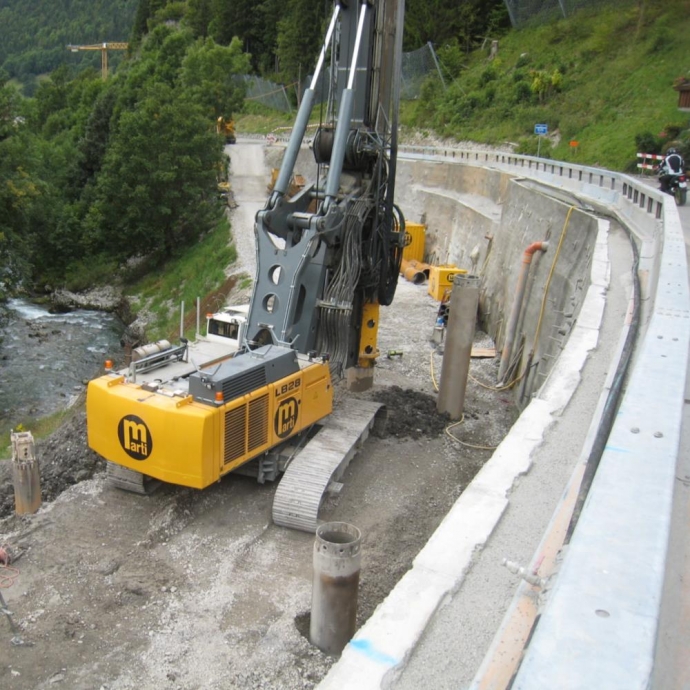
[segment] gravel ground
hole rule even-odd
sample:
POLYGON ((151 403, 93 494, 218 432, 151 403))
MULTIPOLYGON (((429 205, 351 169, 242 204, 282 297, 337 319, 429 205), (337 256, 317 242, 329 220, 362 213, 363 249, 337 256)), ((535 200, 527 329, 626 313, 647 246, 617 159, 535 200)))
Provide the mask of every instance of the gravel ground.
MULTIPOLYGON (((43 475, 46 502, 36 516, 9 516, 0 521, 0 540, 20 556, 13 571, 0 571, 0 585, 18 631, 0 623, 0 687, 16 690, 51 687, 124 689, 195 688, 314 688, 334 661, 313 647, 305 637, 310 607, 313 535, 278 528, 271 523, 271 503, 276 486, 233 475, 202 492, 168 485, 146 498, 106 487, 102 462, 86 448, 84 416, 79 415, 36 448, 43 475)), ((425 289, 401 280, 393 306, 382 311, 379 337, 380 357, 373 390, 358 395, 384 401, 389 409, 389 435, 369 439, 345 473, 343 492, 323 505, 321 519, 347 521, 361 528, 363 536, 358 622, 364 622, 399 579, 459 495, 491 453, 452 441, 435 411, 435 381, 443 359, 429 341, 438 306, 425 289), (402 356, 386 357, 388 350, 402 351, 402 356)), ((467 390, 464 425, 451 431, 466 443, 495 446, 517 415, 507 395, 473 384, 467 390)), ((239 211, 244 204, 243 189, 249 189, 247 207, 256 202, 260 181, 257 174, 232 181, 239 211)), ((495 382, 496 360, 476 359, 470 369, 476 380, 495 382)), ((252 229, 233 218, 238 245, 251 246, 246 236, 252 229)), ((11 504, 9 481, 0 477, 0 506, 11 504)), ((477 333, 477 344, 487 346, 487 336, 477 333)), ((336 399, 347 394, 338 382, 336 399)))

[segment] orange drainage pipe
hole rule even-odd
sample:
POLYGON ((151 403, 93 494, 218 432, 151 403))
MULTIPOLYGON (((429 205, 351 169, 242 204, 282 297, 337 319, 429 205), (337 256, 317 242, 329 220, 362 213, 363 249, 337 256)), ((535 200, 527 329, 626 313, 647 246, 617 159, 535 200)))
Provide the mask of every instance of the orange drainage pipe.
POLYGON ((498 375, 498 380, 502 385, 509 363, 513 348, 515 336, 530 267, 534 254, 538 251, 545 252, 548 248, 549 243, 545 241, 543 242, 535 242, 528 246, 524 251, 521 269, 518 279, 515 296, 509 320, 507 325, 504 346, 502 352, 498 375))
POLYGON ((406 279, 415 284, 423 284, 428 277, 430 269, 430 265, 413 260, 409 260, 402 259, 400 272, 406 279))

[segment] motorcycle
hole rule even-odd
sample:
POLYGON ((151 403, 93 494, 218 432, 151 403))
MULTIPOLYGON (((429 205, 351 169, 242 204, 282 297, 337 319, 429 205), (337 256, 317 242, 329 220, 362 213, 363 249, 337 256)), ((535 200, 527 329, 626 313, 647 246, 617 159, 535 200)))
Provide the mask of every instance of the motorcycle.
POLYGON ((687 198, 687 192, 688 188, 687 183, 687 175, 683 172, 680 173, 668 174, 667 179, 661 185, 661 191, 662 191, 674 196, 677 206, 681 206, 685 205, 687 198))

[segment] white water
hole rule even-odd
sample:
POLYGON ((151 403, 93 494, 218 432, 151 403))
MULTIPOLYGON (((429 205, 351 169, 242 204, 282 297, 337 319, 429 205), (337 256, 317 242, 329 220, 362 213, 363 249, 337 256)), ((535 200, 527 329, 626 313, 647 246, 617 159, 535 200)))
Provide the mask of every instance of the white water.
POLYGON ((98 311, 80 310, 62 314, 52 314, 44 307, 19 298, 8 301, 6 318, 0 320, 0 422, 8 422, 12 425, 49 414, 72 403, 83 390, 88 379, 99 373, 105 359, 117 354, 119 350, 119 339, 123 328, 116 316, 98 311))

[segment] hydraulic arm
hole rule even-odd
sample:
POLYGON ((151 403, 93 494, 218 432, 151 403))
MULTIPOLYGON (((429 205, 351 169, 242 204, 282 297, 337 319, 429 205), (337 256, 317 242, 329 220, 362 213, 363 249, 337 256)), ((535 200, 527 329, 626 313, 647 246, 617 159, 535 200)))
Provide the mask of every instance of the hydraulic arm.
POLYGON ((403 10, 403 0, 375 0, 371 2, 340 2, 335 5, 311 84, 304 95, 273 192, 256 220, 257 273, 248 322, 248 342, 250 347, 271 343, 292 347, 303 353, 314 351, 330 354, 332 370, 354 367, 370 369, 377 354, 378 305, 390 305, 394 296, 402 253, 404 221, 393 201, 394 194, 403 10), (313 150, 319 172, 316 182, 288 201, 286 194, 314 105, 317 86, 324 78, 331 87, 326 117, 314 137, 313 150))

